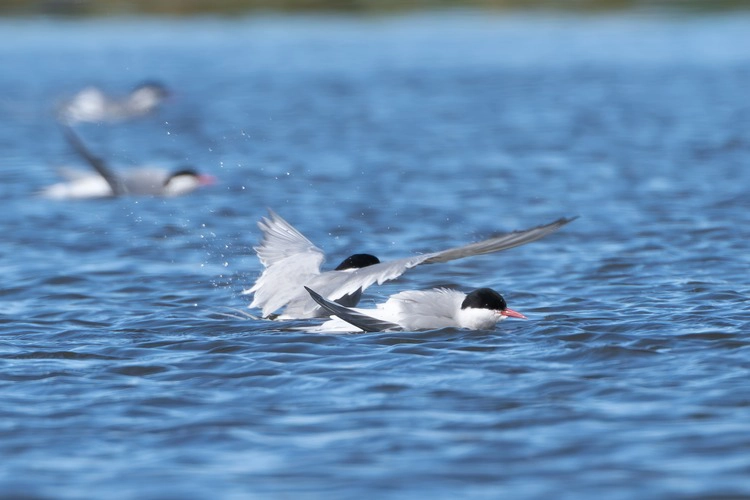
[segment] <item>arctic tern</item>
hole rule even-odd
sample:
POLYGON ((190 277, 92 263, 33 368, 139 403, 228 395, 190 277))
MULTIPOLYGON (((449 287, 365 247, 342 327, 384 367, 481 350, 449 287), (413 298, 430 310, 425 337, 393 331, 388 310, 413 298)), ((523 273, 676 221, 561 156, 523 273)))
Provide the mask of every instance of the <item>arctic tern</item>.
POLYGON ((332 319, 316 327, 311 331, 333 333, 359 331, 373 332, 384 331, 409 331, 430 330, 450 327, 477 330, 488 330, 494 328, 497 323, 509 317, 527 319, 524 315, 507 307, 505 299, 497 292, 489 288, 480 288, 467 294, 456 290, 441 288, 421 291, 413 290, 400 292, 392 296, 385 302, 377 305, 375 309, 349 308, 327 300, 309 288, 305 287, 312 299, 328 313, 332 315, 332 319))

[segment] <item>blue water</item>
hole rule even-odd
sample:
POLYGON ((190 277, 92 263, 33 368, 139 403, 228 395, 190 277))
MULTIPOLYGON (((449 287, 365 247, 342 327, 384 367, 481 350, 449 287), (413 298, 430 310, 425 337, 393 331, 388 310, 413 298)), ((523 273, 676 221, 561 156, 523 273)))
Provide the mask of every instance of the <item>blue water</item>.
POLYGON ((750 14, 674 17, 646 13, 608 16, 501 15, 461 12, 365 18, 307 17, 0 21, 0 169, 2 176, 0 343, 0 497, 45 499, 116 498, 691 498, 750 496, 750 98, 750 14), (540 242, 499 254, 418 269, 365 294, 365 307, 398 291, 450 284, 466 289, 489 285, 530 320, 506 320, 494 330, 322 335, 293 330, 306 322, 274 323, 225 316, 249 301, 239 294, 261 271, 251 248, 260 239, 255 222, 272 207, 328 252, 332 265, 356 250, 390 258, 439 249, 577 214, 580 219, 540 242), (153 116, 118 125, 82 125, 77 129, 91 149, 119 168, 148 163, 175 168, 189 163, 219 177, 219 184, 178 199, 131 198, 70 202, 40 200, 33 193, 56 179, 57 166, 84 166, 66 144, 53 119, 54 104, 90 83, 120 94, 144 79, 161 79, 176 95, 153 116))

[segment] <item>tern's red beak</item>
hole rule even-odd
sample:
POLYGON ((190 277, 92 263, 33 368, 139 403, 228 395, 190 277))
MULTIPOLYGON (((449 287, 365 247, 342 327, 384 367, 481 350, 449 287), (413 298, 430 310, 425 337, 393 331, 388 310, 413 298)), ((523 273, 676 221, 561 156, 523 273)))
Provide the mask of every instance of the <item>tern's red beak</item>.
POLYGON ((202 174, 198 176, 199 184, 204 186, 211 185, 215 184, 217 182, 217 178, 215 176, 208 174, 202 174))
POLYGON ((522 319, 527 319, 524 315, 509 308, 505 308, 505 309, 501 311, 501 315, 509 317, 512 317, 522 319))

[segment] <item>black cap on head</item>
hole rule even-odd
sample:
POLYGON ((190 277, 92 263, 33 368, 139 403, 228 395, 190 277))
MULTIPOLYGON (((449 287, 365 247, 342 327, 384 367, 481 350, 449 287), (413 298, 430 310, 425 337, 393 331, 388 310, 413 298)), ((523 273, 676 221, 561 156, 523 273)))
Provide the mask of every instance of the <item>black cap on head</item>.
POLYGON ((350 269, 359 269, 380 263, 378 258, 369 254, 354 254, 343 261, 334 269, 338 271, 350 269))
POLYGON ((461 305, 461 309, 472 308, 480 308, 501 311, 507 308, 506 302, 500 294, 489 288, 480 288, 469 293, 461 305))

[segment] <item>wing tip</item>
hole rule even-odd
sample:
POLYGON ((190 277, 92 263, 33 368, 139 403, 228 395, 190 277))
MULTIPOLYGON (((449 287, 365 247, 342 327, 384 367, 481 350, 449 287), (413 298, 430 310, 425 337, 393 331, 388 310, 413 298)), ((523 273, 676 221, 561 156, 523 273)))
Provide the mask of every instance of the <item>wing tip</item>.
POLYGON ((546 230, 544 234, 549 234, 549 232, 555 231, 570 223, 581 217, 578 215, 568 217, 561 217, 554 221, 549 223, 544 224, 528 229, 523 229, 515 230, 507 234, 514 234, 527 233, 539 230, 546 230))
POLYGON ((304 284, 303 287, 308 293, 315 302, 322 306, 326 302, 324 298, 319 294, 304 284))
POLYGON ((563 224, 567 224, 574 221, 582 216, 578 215, 573 215, 575 216, 567 217, 560 217, 562 218, 558 219, 558 222, 560 222, 563 224))
POLYGON ((547 228, 558 229, 574 221, 581 217, 578 215, 567 217, 562 217, 550 223, 541 225, 536 228, 547 228))

